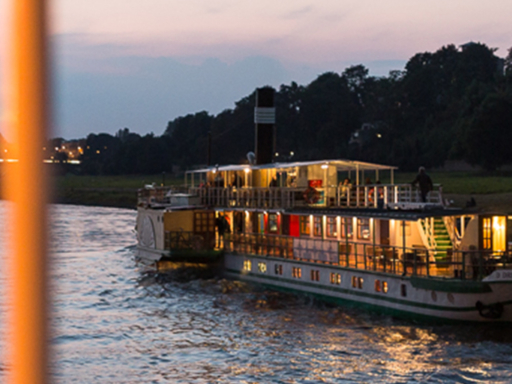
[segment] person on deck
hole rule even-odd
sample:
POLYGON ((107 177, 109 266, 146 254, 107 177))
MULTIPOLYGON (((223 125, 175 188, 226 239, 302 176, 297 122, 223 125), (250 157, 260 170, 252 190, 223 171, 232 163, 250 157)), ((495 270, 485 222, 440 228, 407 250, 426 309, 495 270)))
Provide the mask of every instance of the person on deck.
POLYGON ((234 173, 232 180, 233 180, 231 186, 232 187, 239 188, 243 186, 244 184, 242 177, 236 173, 234 173))
POLYGON ((218 235, 217 238, 217 247, 219 248, 223 247, 224 243, 224 237, 225 233, 230 233, 230 226, 228 221, 227 220, 226 216, 222 215, 220 215, 220 216, 216 218, 215 223, 217 230, 218 235))
POLYGON ((433 184, 431 178, 426 174, 425 169, 423 166, 419 168, 418 174, 415 179, 411 184, 414 185, 418 184, 421 194, 422 203, 427 201, 427 196, 430 191, 433 190, 433 184))

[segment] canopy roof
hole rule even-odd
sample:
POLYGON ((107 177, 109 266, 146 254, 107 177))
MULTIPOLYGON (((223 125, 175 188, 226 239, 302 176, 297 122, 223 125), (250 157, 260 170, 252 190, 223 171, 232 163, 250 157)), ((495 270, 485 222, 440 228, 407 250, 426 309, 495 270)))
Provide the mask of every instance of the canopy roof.
POLYGON ((321 160, 297 162, 275 163, 256 165, 243 164, 237 165, 209 166, 211 167, 194 170, 186 171, 186 173, 207 173, 216 170, 217 172, 230 171, 243 171, 246 169, 255 170, 274 169, 278 170, 290 168, 311 166, 316 165, 322 165, 335 166, 337 170, 344 171, 358 171, 393 170, 398 169, 397 167, 372 163, 357 161, 340 159, 336 160, 321 160))

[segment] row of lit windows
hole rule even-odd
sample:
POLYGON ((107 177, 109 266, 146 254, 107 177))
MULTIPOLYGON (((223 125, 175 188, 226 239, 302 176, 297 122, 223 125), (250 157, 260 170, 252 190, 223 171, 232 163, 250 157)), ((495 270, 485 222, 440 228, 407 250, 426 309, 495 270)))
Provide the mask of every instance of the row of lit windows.
MULTIPOLYGON (((357 219, 357 239, 370 239, 370 220, 367 218, 357 219)), ((340 218, 341 238, 353 238, 353 218, 340 218)), ((325 234, 327 238, 337 238, 338 234, 337 217, 326 217, 326 232, 325 234)), ((304 236, 311 236, 311 222, 309 216, 300 216, 300 234, 304 236)), ((319 216, 314 216, 312 221, 313 227, 313 231, 312 233, 314 237, 323 237, 323 227, 322 223, 323 217, 319 216)))
MULTIPOLYGON (((388 293, 388 283, 385 281, 375 280, 375 284, 374 287, 376 292, 388 293)), ((352 287, 355 288, 362 289, 364 281, 363 277, 352 276, 351 283, 352 287)), ((341 285, 341 274, 337 273, 330 273, 330 283, 332 284, 341 285)), ((302 268, 298 267, 292 267, 292 278, 302 278, 302 268)), ((311 270, 311 281, 320 281, 320 274, 318 270, 311 270)), ((244 260, 243 266, 243 270, 248 272, 251 271, 252 265, 251 260, 244 260)), ((262 262, 258 262, 258 271, 261 273, 267 273, 267 268, 266 263, 262 262)), ((281 264, 276 264, 274 271, 276 275, 283 275, 283 269, 281 264)), ((406 296, 404 284, 402 286, 402 296, 406 296)))

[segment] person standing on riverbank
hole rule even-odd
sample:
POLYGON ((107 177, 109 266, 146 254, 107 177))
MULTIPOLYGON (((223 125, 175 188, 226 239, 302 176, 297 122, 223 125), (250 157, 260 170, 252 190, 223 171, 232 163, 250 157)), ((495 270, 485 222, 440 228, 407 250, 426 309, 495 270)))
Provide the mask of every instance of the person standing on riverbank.
POLYGON ((433 184, 431 178, 426 173, 425 169, 422 165, 419 169, 418 174, 415 179, 411 184, 414 185, 418 184, 421 194, 422 203, 427 201, 427 196, 430 191, 433 190, 433 184))

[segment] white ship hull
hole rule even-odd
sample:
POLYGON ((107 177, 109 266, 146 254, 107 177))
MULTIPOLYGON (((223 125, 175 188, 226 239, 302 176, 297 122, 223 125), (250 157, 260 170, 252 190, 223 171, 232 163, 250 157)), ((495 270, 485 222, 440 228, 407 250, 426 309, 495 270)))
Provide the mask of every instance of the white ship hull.
POLYGON ((512 282, 478 283, 463 286, 449 281, 416 278, 408 276, 399 276, 358 269, 354 269, 282 259, 235 254, 225 254, 224 267, 226 275, 232 278, 280 289, 310 294, 329 301, 377 310, 381 312, 425 320, 459 321, 466 322, 512 322, 512 282), (300 268, 302 277, 293 277, 293 268, 300 268), (318 271, 319 281, 312 281, 312 271, 318 271), (331 283, 331 274, 339 275, 339 285, 336 280, 331 283), (383 289, 384 282, 387 286, 387 293, 383 289), (380 292, 376 291, 376 286, 380 286, 380 292), (499 316, 492 311, 500 311, 499 316), (478 308, 478 301, 483 307, 478 308), (466 290, 475 292, 460 292, 466 290), (247 261, 251 262, 249 267, 247 261))

